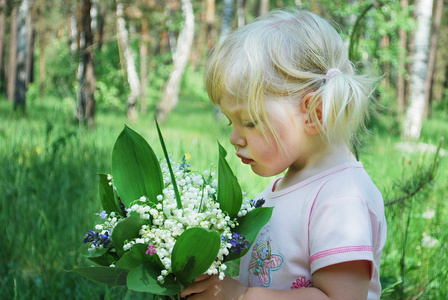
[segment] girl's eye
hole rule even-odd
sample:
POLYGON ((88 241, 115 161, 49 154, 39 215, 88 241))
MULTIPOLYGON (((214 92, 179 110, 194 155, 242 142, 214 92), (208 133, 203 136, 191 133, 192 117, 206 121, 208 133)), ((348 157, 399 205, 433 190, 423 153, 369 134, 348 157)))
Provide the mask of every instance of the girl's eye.
POLYGON ((253 128, 257 125, 256 124, 255 122, 246 122, 248 123, 243 123, 243 125, 244 127, 253 128))

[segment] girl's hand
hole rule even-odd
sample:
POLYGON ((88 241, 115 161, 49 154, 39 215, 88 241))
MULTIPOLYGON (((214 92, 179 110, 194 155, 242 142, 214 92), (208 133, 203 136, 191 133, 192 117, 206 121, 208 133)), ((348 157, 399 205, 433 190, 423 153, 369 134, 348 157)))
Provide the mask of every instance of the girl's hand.
POLYGON ((212 275, 212 276, 204 274, 200 276, 195 279, 195 283, 191 284, 188 288, 181 292, 180 296, 183 297, 189 296, 188 300, 198 300, 203 299, 207 300, 211 299, 224 300, 224 299, 241 300, 243 297, 247 289, 247 287, 235 280, 228 276, 226 276, 223 281, 219 279, 218 275, 212 275))

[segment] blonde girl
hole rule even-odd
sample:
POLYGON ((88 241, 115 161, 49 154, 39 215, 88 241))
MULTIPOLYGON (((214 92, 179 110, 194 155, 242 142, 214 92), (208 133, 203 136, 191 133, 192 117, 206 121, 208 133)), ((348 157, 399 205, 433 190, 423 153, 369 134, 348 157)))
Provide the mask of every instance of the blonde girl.
POLYGON ((368 115, 375 78, 356 74, 353 64, 349 60, 344 42, 328 22, 310 12, 298 10, 278 10, 261 17, 250 24, 232 33, 215 47, 210 57, 206 72, 207 90, 211 99, 229 120, 232 130, 230 141, 235 148, 237 156, 259 176, 274 176, 285 173, 274 180, 257 198, 265 201, 264 206, 274 206, 271 221, 260 231, 254 244, 241 260, 239 278, 226 277, 223 281, 216 276, 202 275, 180 295, 192 299, 379 299, 381 294, 379 275, 380 260, 386 237, 386 225, 382 196, 364 169, 362 163, 357 161, 350 150, 350 146, 358 130, 364 128, 364 121, 368 115))

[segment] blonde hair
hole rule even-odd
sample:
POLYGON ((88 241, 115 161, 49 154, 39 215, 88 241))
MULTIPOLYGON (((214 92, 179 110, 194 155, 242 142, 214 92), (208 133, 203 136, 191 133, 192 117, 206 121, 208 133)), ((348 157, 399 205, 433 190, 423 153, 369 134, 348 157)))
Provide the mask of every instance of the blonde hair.
POLYGON ((267 129, 273 134, 277 142, 281 143, 268 118, 264 103, 265 96, 277 100, 296 101, 298 105, 303 96, 310 92, 314 92, 314 96, 310 99, 309 107, 313 120, 321 126, 321 132, 331 141, 343 140, 348 143, 354 138, 359 128, 365 128, 365 120, 369 113, 369 100, 374 90, 375 78, 368 75, 356 75, 353 64, 349 61, 346 46, 337 31, 325 20, 310 12, 299 10, 276 10, 258 18, 252 23, 233 32, 215 46, 209 59, 206 70, 206 87, 211 101, 219 106, 224 96, 230 97, 245 104, 250 118, 260 125, 259 129, 263 131, 267 129), (334 67, 342 71, 326 81, 326 73, 334 67), (321 123, 315 109, 322 103, 321 123))

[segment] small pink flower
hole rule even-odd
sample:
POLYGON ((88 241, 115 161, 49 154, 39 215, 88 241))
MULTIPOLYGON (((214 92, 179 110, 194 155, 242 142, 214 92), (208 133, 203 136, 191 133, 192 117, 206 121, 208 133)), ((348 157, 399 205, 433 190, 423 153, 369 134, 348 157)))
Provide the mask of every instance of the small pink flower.
POLYGON ((152 256, 154 254, 157 252, 155 246, 151 244, 150 245, 149 244, 147 248, 148 250, 146 251, 146 255, 148 255, 148 254, 152 256))
POLYGON ((296 280, 293 284, 292 283, 291 289, 296 289, 310 287, 312 286, 312 282, 306 279, 306 277, 302 277, 297 279, 296 280))

